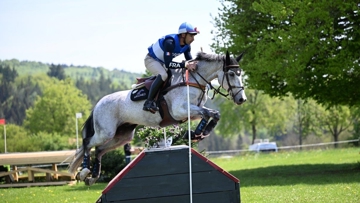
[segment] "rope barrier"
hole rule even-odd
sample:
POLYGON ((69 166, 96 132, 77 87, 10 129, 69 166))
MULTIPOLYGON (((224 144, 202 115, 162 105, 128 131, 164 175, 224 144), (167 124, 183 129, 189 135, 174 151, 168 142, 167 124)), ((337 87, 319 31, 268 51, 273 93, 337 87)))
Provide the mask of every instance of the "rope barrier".
MULTIPOLYGON (((323 143, 309 144, 300 145, 286 146, 278 147, 279 151, 281 149, 289 149, 298 148, 309 147, 320 146, 329 145, 345 143, 358 142, 360 142, 360 137, 359 139, 349 140, 344 141, 330 142, 323 143)), ((234 153, 247 152, 251 152, 253 151, 246 149, 242 149, 244 150, 227 150, 213 151, 209 151, 205 153, 207 154, 221 154, 234 153)))
POLYGON ((190 107, 190 103, 189 86, 189 70, 186 70, 186 76, 187 92, 188 116, 188 137, 189 155, 189 180, 190 198, 190 203, 194 202, 193 201, 192 192, 192 169, 191 152, 191 127, 190 107))

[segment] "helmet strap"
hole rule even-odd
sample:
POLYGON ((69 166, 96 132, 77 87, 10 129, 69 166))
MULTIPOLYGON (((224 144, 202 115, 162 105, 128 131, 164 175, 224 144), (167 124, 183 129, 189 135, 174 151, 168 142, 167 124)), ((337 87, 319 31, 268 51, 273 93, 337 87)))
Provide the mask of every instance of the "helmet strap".
POLYGON ((181 33, 180 36, 180 45, 182 41, 181 41, 182 39, 184 43, 185 44, 181 46, 188 45, 186 43, 186 39, 185 41, 187 33, 181 33), (183 38, 183 34, 185 34, 184 36, 183 38))
POLYGON ((186 38, 189 33, 185 33, 184 42, 185 45, 187 45, 186 40, 186 38))

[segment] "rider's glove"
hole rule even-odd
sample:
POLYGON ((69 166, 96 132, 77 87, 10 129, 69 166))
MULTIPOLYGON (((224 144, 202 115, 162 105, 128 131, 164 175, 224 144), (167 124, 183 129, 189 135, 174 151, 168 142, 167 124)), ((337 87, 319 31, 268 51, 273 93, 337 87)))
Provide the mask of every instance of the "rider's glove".
POLYGON ((191 71, 195 71, 197 67, 197 61, 190 61, 192 62, 186 61, 185 64, 185 68, 186 68, 191 71))

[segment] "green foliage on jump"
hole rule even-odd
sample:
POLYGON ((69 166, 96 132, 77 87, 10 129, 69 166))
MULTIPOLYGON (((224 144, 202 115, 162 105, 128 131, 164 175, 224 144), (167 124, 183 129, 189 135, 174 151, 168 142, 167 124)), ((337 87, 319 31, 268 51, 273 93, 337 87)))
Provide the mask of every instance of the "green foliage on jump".
MULTIPOLYGON (((172 137, 172 145, 188 145, 188 139, 183 139, 183 136, 188 129, 188 122, 187 122, 177 125, 172 125, 164 128, 156 127, 152 127, 142 126, 138 127, 137 131, 136 132, 136 136, 133 141, 137 144, 145 145, 145 147, 150 148, 154 147, 155 148, 159 147, 159 142, 162 142, 165 138, 166 135, 166 138, 172 137)), ((197 146, 197 142, 192 142, 190 146, 195 147, 197 146)), ((192 125, 190 129, 194 129, 196 126, 192 125)), ((196 122, 192 122, 192 124, 197 124, 196 122)))

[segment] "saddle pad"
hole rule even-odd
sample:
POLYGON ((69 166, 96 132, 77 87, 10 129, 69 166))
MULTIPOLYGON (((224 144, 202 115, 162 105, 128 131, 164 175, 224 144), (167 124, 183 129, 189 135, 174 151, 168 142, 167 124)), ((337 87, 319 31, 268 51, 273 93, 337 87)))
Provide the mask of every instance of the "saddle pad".
POLYGON ((149 91, 146 87, 145 85, 144 87, 140 87, 142 88, 132 90, 131 93, 130 97, 132 101, 138 101, 147 99, 149 91))

